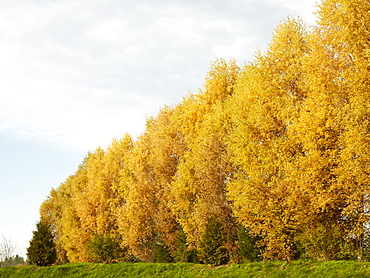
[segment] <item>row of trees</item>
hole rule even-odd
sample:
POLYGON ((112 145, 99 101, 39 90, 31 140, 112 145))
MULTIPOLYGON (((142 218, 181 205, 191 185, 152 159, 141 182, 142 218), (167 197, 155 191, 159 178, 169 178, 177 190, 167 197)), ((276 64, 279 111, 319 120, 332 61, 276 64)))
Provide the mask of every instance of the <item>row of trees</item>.
POLYGON ((25 263, 23 258, 17 255, 15 257, 13 254, 16 248, 16 247, 12 242, 11 240, 6 238, 2 235, 1 239, 0 240, 0 267, 11 266, 17 265, 21 265, 25 263))
POLYGON ((16 266, 25 265, 26 263, 23 257, 19 256, 20 255, 16 255, 8 258, 3 261, 0 261, 0 267, 16 266))
POLYGON ((370 2, 362 0, 326 0, 319 6, 317 27, 308 30, 300 20, 288 19, 278 26, 265 53, 257 53, 255 59, 240 69, 235 61, 217 60, 212 64, 203 88, 196 94, 190 94, 176 105, 163 107, 156 116, 148 119, 145 131, 136 141, 128 135, 119 140, 114 140, 106 150, 100 148, 88 154, 75 173, 51 193, 41 206, 41 221, 49 224, 55 239, 58 260, 72 262, 126 260, 157 261, 198 261, 217 264, 262 258, 292 260, 303 256, 322 260, 364 258, 369 217, 370 115, 370 46, 370 2))

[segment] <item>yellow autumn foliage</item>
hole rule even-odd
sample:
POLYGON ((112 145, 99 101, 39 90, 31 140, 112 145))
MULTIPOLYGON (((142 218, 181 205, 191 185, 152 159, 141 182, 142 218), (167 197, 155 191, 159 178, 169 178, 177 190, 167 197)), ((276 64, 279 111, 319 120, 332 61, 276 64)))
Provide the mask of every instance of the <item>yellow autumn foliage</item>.
POLYGON ((143 261, 175 260, 179 249, 184 254, 198 249, 209 219, 215 219, 225 227, 225 248, 231 261, 238 257, 233 255, 242 247, 237 235, 240 224, 258 238, 264 259, 292 260, 303 256, 321 260, 338 259, 363 259, 369 222, 370 110, 370 6, 368 1, 326 0, 319 5, 317 26, 307 28, 302 21, 289 18, 279 24, 266 51, 257 53, 253 60, 240 69, 235 60, 228 61, 219 59, 212 63, 203 87, 195 94, 189 94, 174 106, 164 106, 157 115, 148 119, 145 131, 134 141, 128 134, 120 140, 114 139, 106 151, 100 148, 88 154, 75 173, 57 188, 53 189, 40 208, 41 218, 53 227, 59 262, 79 262, 92 260, 87 245, 94 236, 101 235, 120 240, 120 245, 132 256, 143 261))

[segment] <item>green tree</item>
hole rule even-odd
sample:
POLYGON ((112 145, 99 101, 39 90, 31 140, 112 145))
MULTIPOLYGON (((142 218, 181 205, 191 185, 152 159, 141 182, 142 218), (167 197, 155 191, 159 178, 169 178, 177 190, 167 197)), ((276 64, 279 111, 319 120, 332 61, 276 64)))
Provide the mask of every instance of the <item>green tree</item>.
POLYGON ((224 225, 220 220, 215 217, 211 217, 207 222, 204 233, 201 238, 200 246, 198 250, 199 252, 199 256, 202 262, 206 264, 216 265, 220 265, 225 264, 229 262, 229 258, 228 251, 226 247, 226 234, 225 230, 224 225))
POLYGON ((243 227, 245 226, 240 225, 238 231, 238 242, 240 255, 242 259, 243 262, 253 262, 261 260, 261 256, 263 249, 259 244, 261 237, 257 235, 253 235, 250 230, 250 229, 243 227))
POLYGON ((37 230, 33 232, 33 236, 30 242, 30 245, 27 249, 27 254, 29 264, 34 264, 38 266, 47 266, 56 262, 57 256, 54 240, 50 227, 47 223, 39 221, 36 225, 37 230))

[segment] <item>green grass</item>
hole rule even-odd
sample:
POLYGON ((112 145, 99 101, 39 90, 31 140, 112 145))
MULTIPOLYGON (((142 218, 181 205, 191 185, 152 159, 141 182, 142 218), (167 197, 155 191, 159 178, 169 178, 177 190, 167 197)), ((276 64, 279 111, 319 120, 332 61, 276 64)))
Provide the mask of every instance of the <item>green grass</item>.
POLYGON ((9 267, 0 269, 0 277, 13 278, 34 278, 71 277, 75 278, 82 277, 110 278, 117 277, 168 277, 172 278, 215 277, 250 277, 259 278, 266 277, 270 278, 301 277, 323 277, 328 278, 333 277, 370 277, 370 263, 364 263, 353 261, 334 261, 326 262, 304 261, 294 261, 289 263, 283 262, 265 262, 242 264, 237 264, 215 267, 205 265, 178 263, 180 264, 138 263, 125 263, 105 265, 106 264, 92 264, 86 263, 61 265, 49 267, 35 267, 31 266, 9 267))

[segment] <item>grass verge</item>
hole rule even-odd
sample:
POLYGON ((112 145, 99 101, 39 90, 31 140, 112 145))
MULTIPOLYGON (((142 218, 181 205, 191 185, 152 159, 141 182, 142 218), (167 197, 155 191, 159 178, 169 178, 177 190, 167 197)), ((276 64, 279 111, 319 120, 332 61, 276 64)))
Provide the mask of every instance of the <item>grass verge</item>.
POLYGON ((82 263, 76 264, 69 264, 47 267, 22 266, 16 267, 6 267, 0 269, 0 277, 13 278, 40 278, 48 277, 52 278, 57 277, 66 278, 71 277, 75 278, 82 277, 110 278, 123 277, 141 277, 145 278, 156 277, 182 278, 205 277, 251 277, 260 278, 264 277, 268 278, 287 277, 301 278, 312 277, 323 277, 327 278, 334 277, 370 277, 370 263, 364 263, 353 261, 335 261, 323 262, 307 261, 279 262, 265 262, 242 264, 237 264, 215 267, 211 267, 206 265, 181 263, 177 264, 143 263, 127 263, 111 264, 107 265, 103 264, 82 263))

